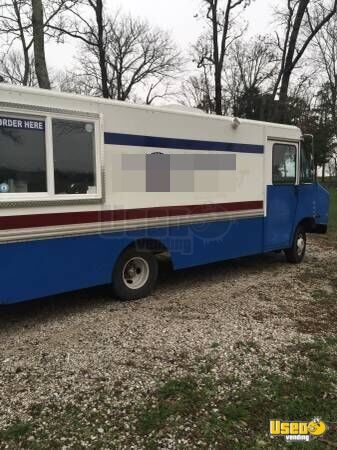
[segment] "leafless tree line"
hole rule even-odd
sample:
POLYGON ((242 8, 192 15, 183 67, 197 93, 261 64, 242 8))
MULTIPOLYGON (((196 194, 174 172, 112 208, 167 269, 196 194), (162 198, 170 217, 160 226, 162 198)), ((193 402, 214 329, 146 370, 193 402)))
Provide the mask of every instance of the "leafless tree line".
POLYGON ((276 32, 246 40, 246 23, 241 19, 244 11, 255 6, 255 0, 201 0, 201 7, 195 18, 207 26, 191 50, 191 58, 184 58, 168 32, 153 27, 145 21, 118 13, 109 15, 104 0, 4 0, 0 7, 0 39, 2 43, 0 57, 0 72, 5 81, 25 85, 37 85, 44 88, 54 87, 62 90, 114 99, 152 103, 159 98, 168 97, 215 114, 233 114, 256 119, 288 122, 291 114, 301 121, 305 115, 303 104, 315 104, 324 97, 319 94, 323 85, 325 94, 324 107, 329 109, 336 125, 337 97, 336 50, 337 0, 281 0, 272 18, 276 32), (74 66, 64 71, 47 70, 45 47, 47 41, 76 43, 77 53, 74 66), (193 76, 186 75, 193 67, 193 76))
MULTIPOLYGON (((216 114, 223 114, 237 109, 237 96, 262 91, 267 95, 263 100, 268 105, 269 114, 263 114, 265 120, 287 121, 289 94, 292 88, 300 87, 307 73, 302 70, 302 77, 298 76, 301 64, 322 38, 330 29, 330 40, 333 41, 331 24, 335 21, 337 10, 337 0, 283 0, 274 14, 275 34, 268 36, 258 36, 248 43, 243 37, 245 32, 244 25, 237 20, 245 8, 254 8, 254 1, 245 0, 203 0, 205 7, 204 16, 209 25, 208 31, 200 38, 194 49, 194 59, 200 69, 198 84, 205 90, 205 98, 209 97, 213 103, 213 109, 216 114)), ((323 47, 315 55, 320 59, 324 53, 323 47)), ((197 85, 195 77, 190 80, 192 87, 197 85)), ((328 60, 331 65, 330 56, 328 60)))
POLYGON ((0 39, 5 50, 0 53, 0 73, 5 81, 25 85, 37 85, 43 88, 57 87, 64 90, 122 100, 143 101, 150 104, 158 98, 173 95, 173 81, 182 68, 182 58, 169 33, 157 28, 151 27, 148 22, 120 14, 108 15, 103 0, 50 0, 46 1, 36 0, 6 0, 0 7, 0 39), (59 43, 69 39, 78 43, 78 54, 74 67, 54 74, 47 70, 44 43, 51 40, 59 43), (139 100, 139 92, 145 93, 139 100))
POLYGON ((235 115, 251 119, 290 123, 300 126, 304 132, 315 134, 316 165, 324 167, 336 153, 337 131, 336 119, 337 101, 337 0, 284 0, 279 2, 272 17, 275 30, 268 35, 261 35, 247 40, 245 35, 246 25, 241 19, 244 9, 254 8, 254 1, 216 0, 203 0, 205 9, 200 13, 208 27, 193 48, 193 61, 200 70, 183 83, 182 102, 203 109, 208 112, 219 114, 235 115))

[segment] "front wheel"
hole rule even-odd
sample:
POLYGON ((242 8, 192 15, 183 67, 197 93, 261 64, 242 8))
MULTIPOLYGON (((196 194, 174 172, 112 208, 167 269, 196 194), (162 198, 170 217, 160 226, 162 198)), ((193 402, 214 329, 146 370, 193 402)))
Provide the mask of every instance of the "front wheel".
POLYGON ((306 249, 306 234, 303 228, 302 227, 298 227, 295 233, 293 243, 291 248, 285 250, 285 254, 288 262, 295 264, 301 263, 305 255, 306 249))
POLYGON ((122 300, 133 300, 146 297, 151 294, 156 284, 158 276, 158 263, 156 258, 152 253, 148 252, 137 251, 136 249, 128 249, 121 255, 117 261, 113 272, 112 283, 112 287, 115 295, 122 300))

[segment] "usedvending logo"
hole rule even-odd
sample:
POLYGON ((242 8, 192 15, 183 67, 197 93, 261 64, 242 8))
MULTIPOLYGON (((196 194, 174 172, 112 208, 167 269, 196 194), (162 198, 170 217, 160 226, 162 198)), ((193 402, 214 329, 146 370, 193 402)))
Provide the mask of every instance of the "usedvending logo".
POLYGON ((290 421, 274 420, 270 420, 270 433, 271 437, 282 437, 288 442, 304 441, 307 442, 311 441, 313 439, 323 436, 326 432, 328 428, 326 424, 319 418, 315 418, 308 422, 302 421, 290 421))

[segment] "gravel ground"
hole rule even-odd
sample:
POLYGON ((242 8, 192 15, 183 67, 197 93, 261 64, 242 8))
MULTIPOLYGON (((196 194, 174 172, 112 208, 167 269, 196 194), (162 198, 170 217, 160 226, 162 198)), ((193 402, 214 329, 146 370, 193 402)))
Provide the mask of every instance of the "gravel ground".
MULTIPOLYGON (((207 364, 217 352, 212 371, 215 377, 229 376, 249 385, 257 370, 262 366, 270 372, 285 372, 295 356, 284 354, 289 343, 313 339, 311 334, 297 325, 303 317, 303 305, 320 281, 308 275, 314 266, 329 266, 337 257, 337 251, 321 244, 317 237, 310 241, 305 262, 298 266, 286 264, 282 254, 274 254, 237 260, 173 273, 163 269, 158 289, 149 299, 128 303, 118 302, 109 298, 107 288, 91 289, 12 307, 1 307, 0 312, 0 429, 4 429, 16 421, 30 421, 33 405, 64 404, 75 404, 81 396, 84 407, 90 408, 90 398, 100 392, 109 392, 111 408, 121 411, 145 397, 162 381, 170 377, 184 376, 196 371, 196 365, 207 364)), ((123 435, 118 446, 123 449, 123 435)), ((104 429, 98 429, 97 434, 103 433, 104 429)), ((81 447, 90 446, 82 442, 81 447)))

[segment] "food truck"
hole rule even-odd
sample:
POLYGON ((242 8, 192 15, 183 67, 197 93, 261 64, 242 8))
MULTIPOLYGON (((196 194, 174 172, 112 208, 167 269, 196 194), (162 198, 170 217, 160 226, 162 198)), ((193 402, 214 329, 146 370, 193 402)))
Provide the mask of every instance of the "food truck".
POLYGON ((113 295, 122 299, 134 299, 148 296, 155 287, 158 274, 158 256, 165 253, 176 270, 249 255, 284 250, 287 260, 293 263, 300 263, 305 255, 307 233, 326 233, 328 220, 329 193, 313 179, 312 149, 298 127, 203 114, 198 110, 169 107, 152 107, 33 88, 17 87, 0 84, 0 251, 2 266, 0 273, 0 304, 9 304, 105 284, 111 285, 113 295))

